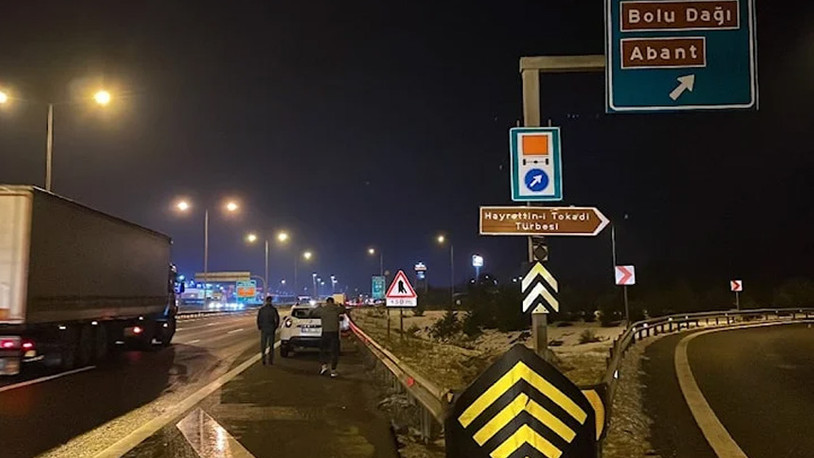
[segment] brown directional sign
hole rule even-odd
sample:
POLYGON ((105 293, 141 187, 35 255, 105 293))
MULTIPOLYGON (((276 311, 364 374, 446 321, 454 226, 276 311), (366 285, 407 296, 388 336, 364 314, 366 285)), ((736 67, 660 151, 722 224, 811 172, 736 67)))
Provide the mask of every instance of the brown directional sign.
POLYGON ((609 221, 598 209, 591 207, 480 207, 480 235, 555 236, 595 236, 603 230, 609 221))

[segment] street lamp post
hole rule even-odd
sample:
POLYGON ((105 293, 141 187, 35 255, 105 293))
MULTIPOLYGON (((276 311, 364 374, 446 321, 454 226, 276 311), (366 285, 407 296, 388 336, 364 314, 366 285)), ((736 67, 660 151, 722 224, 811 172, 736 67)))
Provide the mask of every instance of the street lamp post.
POLYGON ((319 299, 318 298, 317 283, 317 276, 316 272, 313 272, 312 275, 313 288, 312 291, 312 298, 315 300, 319 299))
MULTIPOLYGON (((454 280, 455 276, 454 271, 454 246, 450 240, 449 246, 450 248, 450 282, 451 302, 453 309, 455 304, 454 297, 455 292, 454 289, 454 280)), ((447 241, 447 237, 444 235, 439 235, 437 238, 438 243, 443 245, 447 241)))
MULTIPOLYGON (((268 238, 265 238, 264 243, 264 292, 266 296, 270 295, 269 290, 268 292, 267 287, 270 283, 269 282, 269 242, 268 238)), ((258 236, 253 233, 247 234, 246 240, 250 243, 254 243, 258 240, 258 236)))
MULTIPOLYGON (((379 258, 380 276, 384 276, 383 261, 383 253, 380 249, 378 252, 379 254, 379 258)), ((376 254, 376 249, 372 247, 368 249, 368 253, 372 256, 376 254)))
MULTIPOLYGON (((46 169, 45 186, 47 191, 51 191, 52 187, 52 169, 53 155, 54 133, 54 103, 48 103, 46 134, 46 169)), ((95 102, 100 105, 105 106, 111 101, 111 96, 109 92, 100 89, 94 96, 95 102)))
MULTIPOLYGON (((204 260, 203 264, 204 270, 204 305, 206 305, 208 299, 209 281, 208 263, 209 255, 209 227, 210 213, 209 208, 206 208, 204 212, 204 260)), ((176 203, 175 207, 182 212, 188 212, 191 208, 191 204, 185 200, 181 200, 176 203)), ((239 205, 233 201, 229 201, 225 206, 226 212, 233 213, 239 209, 239 205)))
MULTIPOLYGON (((298 288, 298 262, 299 256, 295 256, 294 271, 294 285, 295 289, 298 288)), ((302 253, 302 257, 307 261, 310 261, 313 255, 314 254, 310 251, 306 251, 302 253)))

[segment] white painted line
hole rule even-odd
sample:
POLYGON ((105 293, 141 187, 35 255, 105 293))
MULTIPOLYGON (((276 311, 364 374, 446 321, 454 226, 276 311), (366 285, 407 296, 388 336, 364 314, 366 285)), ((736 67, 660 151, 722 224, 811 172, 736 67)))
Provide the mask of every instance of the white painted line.
MULTIPOLYGON (((119 458, 134 448, 144 440, 149 437, 200 402, 228 382, 260 360, 261 356, 259 352, 240 365, 197 391, 159 416, 138 428, 103 451, 96 455, 96 458, 119 458)), ((275 348, 279 347, 280 342, 276 342, 275 348)))
POLYGON ((197 339, 193 340, 187 343, 189 344, 193 344, 197 343, 201 341, 201 339, 197 339))
POLYGON ((11 390, 40 383, 70 375, 94 369, 97 367, 95 366, 87 366, 84 367, 40 378, 15 384, 5 386, 0 388, 0 392, 10 391, 11 390))
POLYGON ((231 334, 242 331, 245 329, 243 328, 237 328, 239 329, 232 330, 227 332, 227 334, 231 334))
POLYGON ((241 458, 255 458, 252 454, 214 419, 199 407, 194 410, 175 425, 198 455, 203 458, 218 458, 222 457, 241 458))
POLYGON ((677 345, 674 360, 676 373, 683 396, 695 420, 707 441, 719 458, 747 458, 747 456, 734 440, 715 414, 705 398, 692 373, 687 354, 687 346, 693 339, 706 334, 742 329, 792 324, 797 322, 776 322, 737 326, 719 329, 715 329, 697 332, 684 337, 677 345))

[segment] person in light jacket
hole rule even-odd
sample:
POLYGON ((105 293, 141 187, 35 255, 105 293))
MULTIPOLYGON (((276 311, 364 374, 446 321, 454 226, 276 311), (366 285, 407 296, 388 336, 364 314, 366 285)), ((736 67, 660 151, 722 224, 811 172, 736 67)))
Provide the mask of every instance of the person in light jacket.
POLYGON ((341 316, 345 314, 345 310, 343 306, 337 305, 332 297, 328 297, 325 304, 313 310, 312 316, 321 318, 321 333, 320 362, 322 363, 320 375, 324 375, 329 373, 329 362, 330 364, 330 377, 337 377, 336 366, 337 368, 340 352, 340 326, 341 316))

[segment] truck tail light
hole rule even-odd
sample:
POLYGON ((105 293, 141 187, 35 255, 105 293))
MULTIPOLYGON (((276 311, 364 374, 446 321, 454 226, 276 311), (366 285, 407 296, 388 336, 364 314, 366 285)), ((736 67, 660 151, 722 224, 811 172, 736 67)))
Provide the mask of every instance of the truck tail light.
POLYGON ((133 329, 133 333, 136 334, 140 334, 143 332, 143 328, 142 328, 139 326, 135 326, 133 329))
POLYGON ((0 349, 11 349, 18 348, 19 342, 19 340, 15 339, 1 339, 0 342, 0 349))

